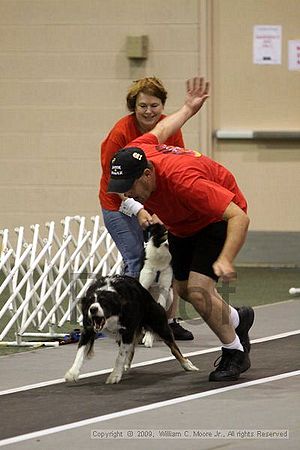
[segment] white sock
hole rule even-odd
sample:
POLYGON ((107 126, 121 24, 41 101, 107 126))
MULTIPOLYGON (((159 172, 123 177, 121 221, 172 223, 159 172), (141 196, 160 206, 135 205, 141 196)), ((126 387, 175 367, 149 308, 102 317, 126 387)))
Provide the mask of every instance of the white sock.
POLYGON ((239 337, 238 338, 237 334, 233 342, 229 344, 226 344, 222 343, 222 347, 228 349, 244 351, 244 349, 242 345, 241 344, 239 337))
POLYGON ((237 328, 240 322, 240 320, 239 315, 237 310, 231 306, 229 306, 230 310, 230 322, 231 324, 234 328, 235 329, 237 328))

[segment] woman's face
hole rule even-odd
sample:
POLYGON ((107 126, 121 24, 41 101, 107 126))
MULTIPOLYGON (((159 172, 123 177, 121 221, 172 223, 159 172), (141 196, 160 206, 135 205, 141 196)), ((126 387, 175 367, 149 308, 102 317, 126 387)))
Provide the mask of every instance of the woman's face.
POLYGON ((163 111, 164 107, 161 100, 157 97, 149 95, 143 93, 139 93, 137 97, 135 109, 135 113, 139 128, 143 133, 151 131, 155 126, 159 120, 163 111))

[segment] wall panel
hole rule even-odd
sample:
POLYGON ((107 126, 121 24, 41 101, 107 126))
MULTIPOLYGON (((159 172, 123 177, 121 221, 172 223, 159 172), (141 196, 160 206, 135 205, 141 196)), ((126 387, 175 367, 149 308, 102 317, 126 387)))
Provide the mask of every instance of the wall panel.
MULTIPOLYGON (((248 130, 300 130, 300 71, 288 71, 288 40, 300 39, 300 3, 296 0, 288 0, 284 3, 279 0, 213 0, 213 79, 214 93, 212 98, 213 106, 213 129, 248 130), (282 63, 277 65, 263 65, 253 64, 253 29, 254 25, 282 25, 282 63)), ((270 141, 216 140, 214 144, 214 157, 234 172, 248 199, 252 231, 299 231, 300 223, 300 177, 300 141, 270 141)))
MULTIPOLYGON (((170 92, 165 112, 171 112, 180 106, 185 94, 185 80, 199 71, 199 0, 154 0, 150 2, 142 0, 0 0, 0 196, 6 200, 1 213, 0 228, 46 221, 69 214, 79 214, 94 215, 100 212, 98 201, 99 167, 99 144, 104 138, 115 121, 126 113, 125 97, 128 87, 134 79, 155 75, 161 78, 170 92), (136 35, 147 34, 149 38, 149 58, 145 61, 129 61, 126 56, 126 38, 128 34, 136 35)), ((193 147, 199 146, 199 119, 191 121, 184 129, 186 144, 193 147)))

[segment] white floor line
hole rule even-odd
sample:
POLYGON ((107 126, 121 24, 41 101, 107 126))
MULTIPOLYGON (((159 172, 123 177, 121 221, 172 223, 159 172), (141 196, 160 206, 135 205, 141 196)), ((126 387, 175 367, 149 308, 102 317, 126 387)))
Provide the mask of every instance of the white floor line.
MULTIPOLYGON (((63 378, 56 379, 47 381, 18 387, 0 391, 0 396, 5 395, 16 393, 48 386, 66 382, 63 378)), ((300 334, 300 329, 292 331, 279 334, 251 340, 251 344, 266 342, 273 340, 284 338, 295 335, 300 334)), ((172 355, 167 357, 163 357, 152 360, 149 360, 133 364, 131 367, 133 368, 142 367, 169 361, 175 359, 172 355)), ((205 354, 212 353, 220 350, 220 346, 216 346, 218 347, 214 347, 202 350, 186 353, 184 353, 184 356, 187 357, 195 356, 205 354)), ((85 374, 80 375, 79 379, 83 379, 109 373, 114 369, 110 368, 108 369, 103 369, 99 371, 89 372, 85 374)))
POLYGON ((255 380, 252 381, 203 392, 196 394, 189 395, 147 405, 141 407, 133 408, 105 415, 83 420, 60 426, 50 428, 2 440, 0 440, 0 447, 7 445, 14 444, 31 439, 35 439, 44 436, 70 430, 72 429, 90 425, 130 415, 152 410, 185 402, 207 397, 245 388, 276 381, 300 375, 300 370, 299 370, 255 380))
POLYGON ((289 299, 280 301, 271 303, 263 304, 254 306, 253 308, 255 309, 259 309, 262 308, 275 306, 284 304, 289 303, 296 302, 297 300, 297 298, 291 298, 289 299))
POLYGON ((268 336, 263 338, 259 338, 251 340, 251 344, 259 343, 264 342, 270 341, 272 340, 279 339, 295 335, 300 334, 300 330, 293 330, 295 331, 286 332, 273 336, 268 336))

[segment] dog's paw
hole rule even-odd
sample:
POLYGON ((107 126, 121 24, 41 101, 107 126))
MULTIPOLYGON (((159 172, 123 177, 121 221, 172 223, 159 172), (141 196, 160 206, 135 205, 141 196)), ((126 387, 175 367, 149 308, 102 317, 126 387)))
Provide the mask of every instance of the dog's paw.
POLYGON ((154 334, 149 331, 147 331, 144 336, 142 341, 145 347, 151 348, 153 346, 154 338, 154 334))
POLYGON ((66 382, 76 382, 78 380, 79 376, 79 372, 72 371, 71 369, 68 371, 67 371, 64 377, 66 382))
POLYGON ((105 384, 115 384, 119 383, 122 377, 122 373, 118 373, 113 371, 108 377, 106 380, 105 384))
POLYGON ((189 359, 185 359, 183 363, 182 364, 182 368, 183 366, 184 370, 189 371, 199 371, 199 369, 194 365, 192 363, 189 359))

